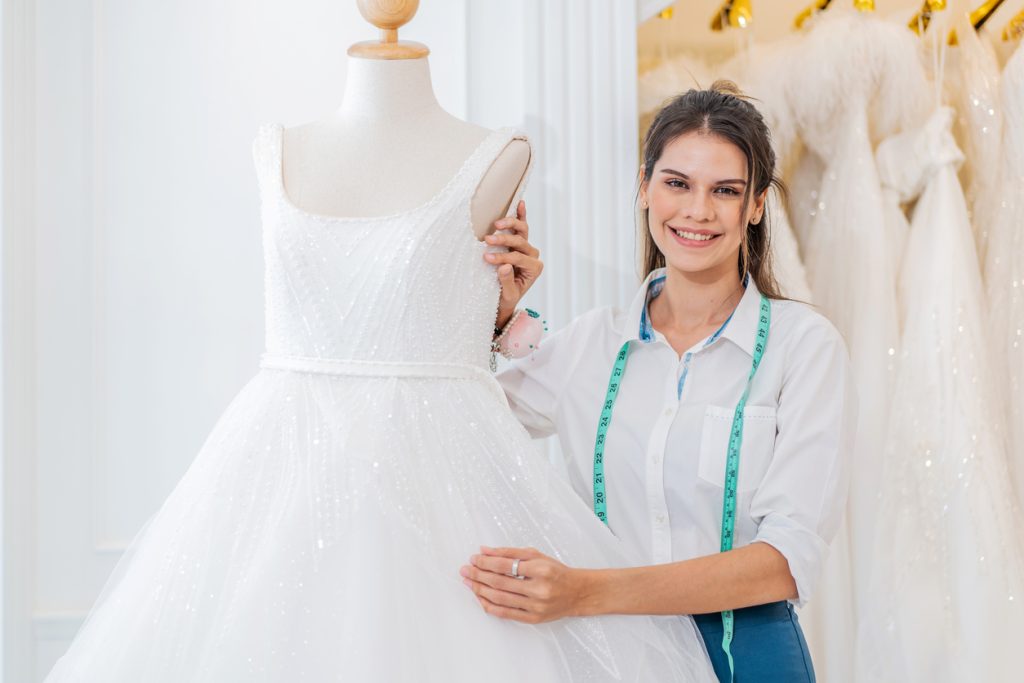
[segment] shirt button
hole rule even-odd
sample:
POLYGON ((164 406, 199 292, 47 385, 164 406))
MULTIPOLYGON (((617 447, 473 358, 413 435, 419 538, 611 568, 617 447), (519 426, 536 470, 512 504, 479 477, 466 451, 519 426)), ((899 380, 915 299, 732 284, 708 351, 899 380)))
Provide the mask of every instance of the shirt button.
POLYGON ((659 525, 664 523, 665 519, 663 515, 659 515, 656 517, 656 521, 659 525))
POLYGON ((673 410, 671 407, 667 407, 664 412, 665 417, 666 416, 670 416, 673 414, 673 410))
POLYGON ((659 454, 654 454, 652 457, 652 462, 655 464, 659 464, 661 459, 659 454))

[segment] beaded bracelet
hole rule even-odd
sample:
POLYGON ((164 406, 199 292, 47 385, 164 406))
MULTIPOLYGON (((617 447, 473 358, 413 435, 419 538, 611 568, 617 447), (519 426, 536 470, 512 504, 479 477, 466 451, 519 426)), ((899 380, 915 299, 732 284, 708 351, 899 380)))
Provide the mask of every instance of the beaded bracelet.
POLYGON ((547 330, 546 321, 540 320, 540 314, 526 307, 525 310, 516 310, 508 322, 501 330, 495 329, 495 336, 491 344, 491 351, 490 364, 492 372, 497 370, 497 364, 496 357, 499 353, 507 359, 524 357, 540 346, 539 342, 543 334, 547 330))

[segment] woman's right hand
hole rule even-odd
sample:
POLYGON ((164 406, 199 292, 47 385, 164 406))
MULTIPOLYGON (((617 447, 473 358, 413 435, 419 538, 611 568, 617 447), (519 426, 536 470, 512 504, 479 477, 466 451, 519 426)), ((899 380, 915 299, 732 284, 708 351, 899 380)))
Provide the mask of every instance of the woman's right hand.
POLYGON ((484 238, 488 245, 507 247, 509 251, 504 253, 485 253, 484 258, 490 263, 497 265, 497 274, 501 289, 496 326, 499 330, 504 327, 514 313, 519 302, 543 271, 543 263, 539 257, 539 251, 528 242, 529 228, 526 218, 526 204, 521 200, 517 206, 515 218, 509 217, 496 221, 494 225, 499 230, 510 230, 513 234, 492 234, 484 238))

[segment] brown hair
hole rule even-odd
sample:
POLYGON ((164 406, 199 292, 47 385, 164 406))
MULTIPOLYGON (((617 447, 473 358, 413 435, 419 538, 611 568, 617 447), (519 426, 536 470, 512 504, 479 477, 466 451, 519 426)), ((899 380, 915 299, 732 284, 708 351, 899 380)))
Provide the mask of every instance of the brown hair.
MULTIPOLYGON (((735 145, 746 156, 748 181, 743 196, 744 207, 749 206, 750 199, 773 186, 783 197, 786 190, 775 173, 776 160, 769 129, 760 113, 740 92, 736 85, 729 81, 719 80, 706 90, 692 89, 672 99, 658 112, 646 134, 643 145, 643 181, 650 181, 656 163, 669 143, 684 134, 695 131, 719 137, 735 145)), ((737 267, 742 279, 748 271, 759 290, 772 299, 783 299, 773 272, 770 244, 770 218, 767 205, 759 224, 748 222, 743 235, 737 267)), ((644 276, 666 265, 664 256, 657 247, 650 233, 647 210, 639 212, 642 246, 642 264, 644 276)))

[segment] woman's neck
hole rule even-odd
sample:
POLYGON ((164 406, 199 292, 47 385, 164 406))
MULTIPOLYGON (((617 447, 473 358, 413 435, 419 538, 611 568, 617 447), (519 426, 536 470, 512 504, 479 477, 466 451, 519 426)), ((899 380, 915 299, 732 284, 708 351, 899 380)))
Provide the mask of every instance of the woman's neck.
POLYGON ((720 273, 685 273, 669 266, 666 270, 666 279, 661 293, 650 304, 650 313, 652 325, 668 337, 673 332, 683 335, 709 327, 717 327, 726 321, 742 297, 743 287, 738 273, 735 267, 724 268, 720 273))

